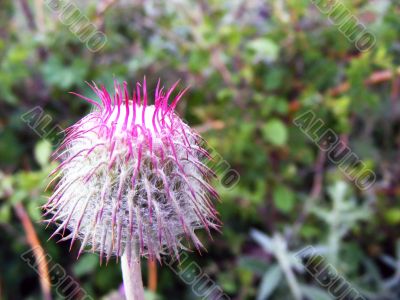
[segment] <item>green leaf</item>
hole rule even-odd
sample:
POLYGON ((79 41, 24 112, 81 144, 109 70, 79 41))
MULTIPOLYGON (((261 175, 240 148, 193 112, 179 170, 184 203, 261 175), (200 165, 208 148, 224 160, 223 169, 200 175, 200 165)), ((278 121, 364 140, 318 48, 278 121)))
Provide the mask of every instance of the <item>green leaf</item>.
POLYGON ((28 196, 28 193, 26 191, 22 190, 17 190, 12 194, 10 198, 10 202, 11 204, 15 204, 19 203, 24 200, 24 198, 28 196))
POLYGON ((392 208, 392 209, 386 212, 385 215, 385 220, 389 223, 395 225, 400 223, 400 209, 398 209, 392 208))
POLYGON ((39 203, 40 199, 32 199, 37 201, 31 201, 27 202, 27 211, 29 215, 33 221, 38 222, 40 221, 42 217, 41 210, 39 206, 40 205, 39 203))
POLYGON ((46 182, 46 178, 48 174, 48 172, 44 170, 43 171, 37 172, 32 172, 30 171, 26 172, 24 171, 17 174, 16 173, 15 180, 16 184, 17 184, 19 189, 24 191, 25 192, 30 193, 34 190, 41 189, 45 186, 46 182))
MULTIPOLYGON (((264 81, 265 81, 265 87, 269 90, 273 90, 279 88, 285 84, 287 84, 287 75, 284 68, 274 68, 272 69, 271 69, 266 73, 264 81)), ((287 104, 286 100, 279 103, 282 103, 287 104)))
POLYGON ((91 273, 98 265, 98 258, 97 256, 93 254, 88 253, 83 255, 82 255, 78 261, 74 264, 73 269, 74 274, 78 277, 91 273))
POLYGON ((286 144, 288 137, 288 133, 286 125, 281 121, 278 119, 273 119, 269 121, 262 127, 262 133, 265 140, 276 146, 281 146, 286 144))
POLYGON ((260 245, 261 245, 266 252, 270 253, 274 253, 274 245, 273 241, 270 237, 258 230, 254 229, 252 230, 251 230, 250 234, 255 241, 260 245))
POLYGON ((8 223, 10 221, 11 213, 11 209, 10 205, 6 204, 3 204, 0 208, 0 222, 4 223, 8 223))
POLYGON ((12 193, 13 187, 13 181, 14 181, 12 176, 4 175, 0 170, 0 198, 4 198, 8 197, 9 194, 12 193))
POLYGON ((257 297, 257 300, 261 300, 266 299, 271 295, 281 281, 282 279, 282 272, 279 265, 273 265, 264 275, 261 282, 257 297))
POLYGON ((41 70, 44 78, 47 83, 51 86, 56 86, 62 89, 68 89, 75 84, 80 84, 84 79, 87 73, 89 65, 84 60, 80 59, 74 59, 72 63, 66 64, 61 57, 57 56, 51 56, 42 66, 41 70))
POLYGON ((218 277, 218 282, 221 286, 225 293, 236 293, 238 289, 238 285, 235 282, 235 281, 234 277, 232 273, 224 272, 222 273, 220 273, 218 277))
POLYGON ((210 54, 208 51, 199 49, 201 50, 194 51, 190 53, 188 64, 189 69, 194 72, 199 72, 205 69, 203 67, 209 65, 210 58, 210 54))
POLYGON ((267 268, 269 264, 268 263, 256 258, 249 256, 242 256, 244 257, 239 257, 239 261, 238 265, 244 269, 252 271, 252 272, 261 276, 265 271, 267 268))
POLYGON ((300 287, 303 294, 305 296, 310 299, 317 300, 331 300, 332 298, 327 292, 319 288, 314 287, 305 285, 303 285, 300 287))
MULTIPOLYGON (((19 159, 21 152, 21 145, 17 138, 17 135, 13 132, 11 128, 0 128, 0 163, 2 166, 11 164, 19 159), (12 151, 9 150, 12 149, 12 151)), ((3 95, 3 92, 0 87, 0 95, 3 95)))
POLYGON ((46 140, 40 140, 36 145, 34 151, 34 156, 39 165, 43 167, 47 165, 52 152, 52 146, 50 142, 46 140))
MULTIPOLYGON (((161 299, 160 296, 153 292, 146 289, 145 292, 145 300, 159 300, 161 299)), ((111 298, 109 299, 104 299, 107 300, 111 300, 116 298, 111 298)), ((117 296, 118 297, 120 297, 119 294, 117 294, 117 296)))
POLYGON ((274 61, 277 59, 279 52, 279 47, 273 40, 264 38, 260 38, 252 40, 248 43, 247 48, 253 55, 253 60, 257 61, 262 60, 270 61, 274 61))
POLYGON ((279 211, 280 210, 282 212, 287 213, 291 211, 292 210, 295 203, 295 196, 293 192, 286 187, 284 186, 277 186, 274 191, 273 196, 275 205, 279 211))

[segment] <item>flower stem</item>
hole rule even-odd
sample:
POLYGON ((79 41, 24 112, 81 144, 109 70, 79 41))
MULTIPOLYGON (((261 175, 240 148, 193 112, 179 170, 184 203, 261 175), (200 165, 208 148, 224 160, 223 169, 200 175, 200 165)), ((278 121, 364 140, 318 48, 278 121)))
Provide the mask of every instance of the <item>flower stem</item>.
POLYGON ((144 291, 141 273, 141 267, 139 258, 132 258, 129 262, 127 251, 121 256, 121 266, 123 278, 125 293, 127 300, 144 300, 144 291))

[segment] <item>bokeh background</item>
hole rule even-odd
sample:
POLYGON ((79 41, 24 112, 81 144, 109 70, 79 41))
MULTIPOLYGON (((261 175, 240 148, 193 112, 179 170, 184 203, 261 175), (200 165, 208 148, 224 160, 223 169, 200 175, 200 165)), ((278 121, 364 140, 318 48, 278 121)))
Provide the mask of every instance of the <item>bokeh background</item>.
MULTIPOLYGON (((96 52, 74 34, 67 15, 62 16, 48 5, 67 1, 21 0, 0 0, 0 299, 43 299, 42 277, 21 258, 21 254, 38 244, 52 258, 51 264, 59 264, 93 299, 121 299, 121 277, 119 267, 113 260, 108 266, 100 266, 97 255, 86 253, 76 261, 77 247, 68 252, 69 243, 56 243, 58 238, 47 241, 54 228, 44 229, 40 208, 49 192, 44 192, 49 171, 58 162, 50 162, 49 155, 60 139, 59 130, 70 126, 90 110, 89 104, 67 92, 74 91, 90 97, 94 96, 84 81, 91 81, 111 87, 114 79, 132 84, 146 76, 150 89, 154 88, 159 77, 167 88, 180 78, 180 89, 191 86, 177 110, 241 176, 238 184, 231 190, 216 182, 222 201, 217 207, 224 225, 222 234, 214 233, 212 242, 203 232, 200 236, 209 251, 204 253, 191 252, 189 257, 232 299, 335 299, 327 287, 320 284, 294 254, 310 245, 355 289, 367 299, 399 299, 400 267, 400 204, 399 160, 400 126, 400 2, 396 0, 339 0, 375 36, 376 42, 368 51, 360 51, 313 2, 306 0, 199 0, 162 0, 73 1, 80 11, 107 39, 104 46, 96 52), (311 112, 338 135, 341 139, 376 175, 376 181, 367 189, 359 189, 353 180, 335 165, 323 150, 294 124, 293 120, 307 111, 311 112), (36 107, 42 109, 45 122, 33 129, 30 125, 37 115, 24 120, 23 116, 36 107)), ((199 299, 194 290, 168 267, 157 265, 156 291, 148 295, 160 299, 199 299)), ((147 263, 143 260, 143 276, 146 287, 149 274, 147 263)), ((65 298, 52 286, 52 299, 65 298)))

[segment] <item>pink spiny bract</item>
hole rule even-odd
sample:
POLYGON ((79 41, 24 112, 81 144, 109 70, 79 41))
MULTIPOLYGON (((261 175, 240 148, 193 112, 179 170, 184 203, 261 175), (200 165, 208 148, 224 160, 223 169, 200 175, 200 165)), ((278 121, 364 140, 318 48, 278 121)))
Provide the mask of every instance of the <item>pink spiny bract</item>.
POLYGON ((87 246, 91 246, 91 251, 100 253, 100 261, 106 256, 107 262, 112 255, 120 256, 126 251, 137 258, 143 256, 160 259, 160 255, 168 251, 179 257, 178 250, 184 247, 181 242, 182 236, 192 241, 198 250, 203 246, 193 231, 199 228, 205 228, 210 233, 210 228, 218 229, 219 223, 211 199, 218 196, 209 183, 209 177, 214 174, 206 165, 205 159, 209 159, 207 151, 202 148, 202 139, 173 112, 185 91, 180 92, 169 104, 169 99, 177 83, 164 93, 158 82, 154 97, 154 105, 149 105, 145 79, 142 87, 138 82, 131 98, 126 84, 114 84, 115 91, 113 97, 107 91, 104 86, 98 87, 94 84, 90 86, 100 99, 101 103, 77 94, 93 105, 95 110, 66 130, 66 138, 55 154, 56 159, 61 159, 61 164, 52 172, 53 180, 60 179, 46 205, 46 214, 52 217, 46 222, 59 224, 52 237, 60 233, 64 236, 67 228, 71 232, 60 241, 71 239, 71 248, 76 238, 81 240, 80 254, 87 246))

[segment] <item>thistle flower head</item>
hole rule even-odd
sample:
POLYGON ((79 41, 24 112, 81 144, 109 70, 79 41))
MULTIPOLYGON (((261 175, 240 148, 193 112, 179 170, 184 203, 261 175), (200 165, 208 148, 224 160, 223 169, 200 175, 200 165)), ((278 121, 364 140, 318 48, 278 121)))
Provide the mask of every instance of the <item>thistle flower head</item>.
POLYGON ((115 93, 111 96, 103 86, 90 85, 99 98, 100 102, 79 95, 94 106, 94 110, 68 129, 65 140, 55 154, 61 161, 60 165, 52 172, 53 180, 59 179, 52 195, 45 206, 47 215, 52 217, 46 222, 59 224, 52 236, 59 234, 64 236, 60 241, 71 239, 71 247, 76 239, 82 240, 79 255, 85 248, 90 246, 92 251, 100 253, 100 262, 104 255, 108 261, 112 255, 120 256, 125 252, 130 255, 161 259, 160 255, 167 251, 178 256, 179 249, 184 247, 182 243, 183 238, 190 240, 199 250, 202 246, 194 231, 199 228, 205 228, 208 232, 220 226, 211 199, 218 196, 209 183, 209 179, 213 172, 206 166, 207 152, 202 146, 202 138, 180 119, 173 111, 185 92, 180 92, 175 98, 169 101, 176 84, 166 92, 158 84, 154 94, 154 104, 150 105, 145 79, 142 87, 138 82, 131 96, 126 83, 122 85, 115 83, 115 93), (65 235, 65 230, 69 228, 69 234, 65 235))

